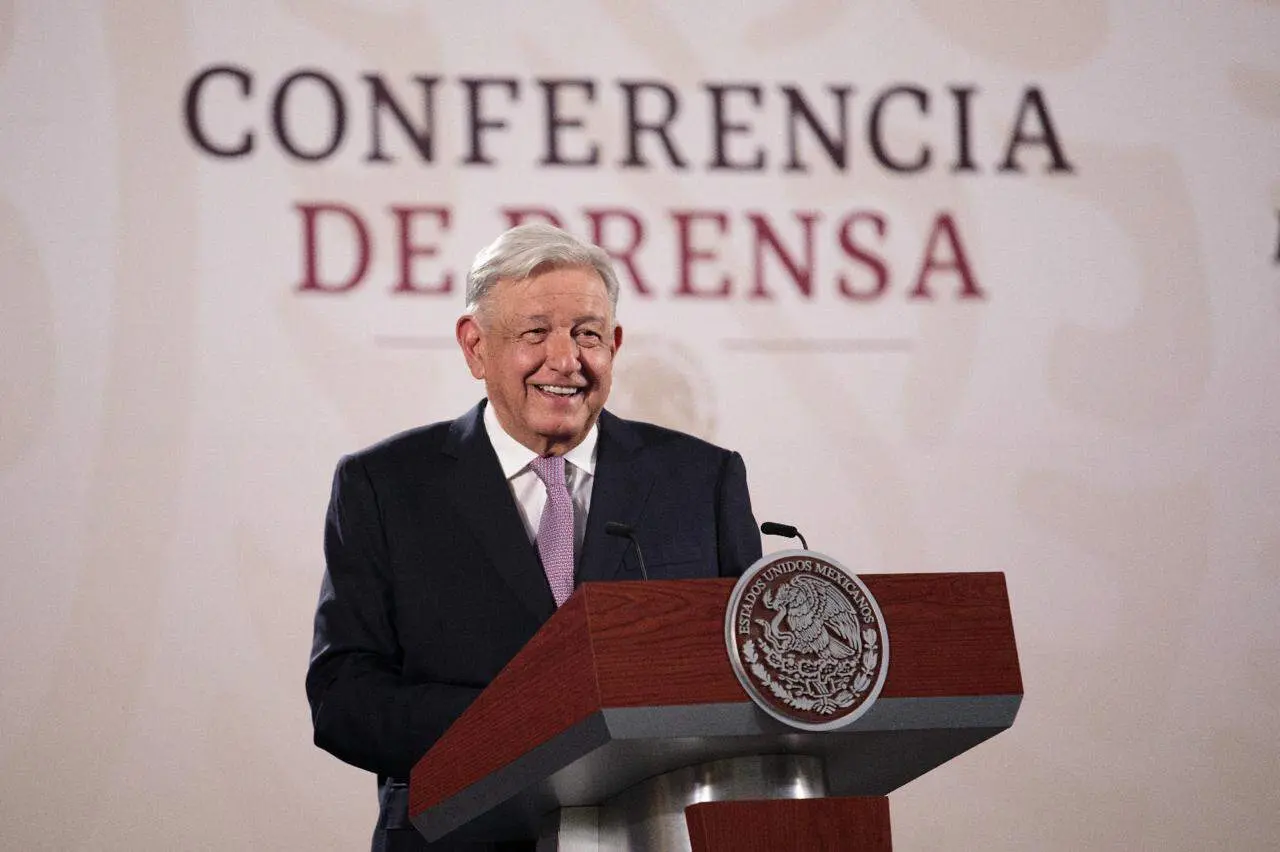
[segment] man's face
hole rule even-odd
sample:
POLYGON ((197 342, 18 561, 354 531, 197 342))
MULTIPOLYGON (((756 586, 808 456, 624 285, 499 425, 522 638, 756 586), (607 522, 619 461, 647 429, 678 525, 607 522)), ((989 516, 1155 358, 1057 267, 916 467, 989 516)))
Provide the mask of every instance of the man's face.
POLYGON ((499 280, 474 316, 460 317, 455 332, 473 377, 484 380, 489 401, 505 431, 539 455, 563 454, 581 442, 596 420, 610 392, 613 357, 622 340, 622 328, 615 325, 605 285, 594 269, 574 267, 551 270, 522 280, 499 280))

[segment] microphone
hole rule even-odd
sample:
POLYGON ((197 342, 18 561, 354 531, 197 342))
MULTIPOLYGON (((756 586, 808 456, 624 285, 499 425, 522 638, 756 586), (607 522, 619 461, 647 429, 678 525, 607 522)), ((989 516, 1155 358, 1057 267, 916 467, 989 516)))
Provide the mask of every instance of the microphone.
POLYGON ((632 527, 621 522, 611 521, 605 524, 605 532, 609 535, 628 539, 630 545, 636 547, 638 563, 643 580, 649 579, 639 542, 632 527))
POLYGON ((808 550, 808 546, 806 540, 796 527, 789 525, 768 521, 760 524, 760 532, 766 535, 773 535, 791 538, 799 538, 802 545, 803 549, 808 550))

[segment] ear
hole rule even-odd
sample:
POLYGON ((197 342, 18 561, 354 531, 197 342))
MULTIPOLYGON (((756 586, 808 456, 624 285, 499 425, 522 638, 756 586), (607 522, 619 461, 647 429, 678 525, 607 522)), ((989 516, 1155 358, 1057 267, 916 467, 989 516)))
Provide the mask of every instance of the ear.
POLYGON ((621 347, 623 340, 623 329, 621 325, 615 324, 613 334, 613 352, 615 355, 621 347))
POLYGON ((483 332, 474 316, 468 314, 462 316, 457 320, 455 328, 455 335, 473 378, 480 379, 485 379, 485 349, 483 332))

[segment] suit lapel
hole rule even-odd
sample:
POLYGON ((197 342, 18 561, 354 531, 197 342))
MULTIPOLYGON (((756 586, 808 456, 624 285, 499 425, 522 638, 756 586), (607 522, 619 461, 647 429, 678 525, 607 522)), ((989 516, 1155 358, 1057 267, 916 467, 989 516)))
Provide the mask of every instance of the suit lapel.
POLYGON ((522 603, 541 621, 546 621, 556 611, 555 602, 535 549, 529 541, 510 490, 483 426, 483 408, 486 403, 481 403, 453 422, 443 451, 458 460, 452 472, 451 499, 494 567, 522 603))
POLYGON ((637 527, 653 484, 654 472, 645 462, 642 441, 628 423, 602 410, 599 420, 600 428, 595 478, 592 486, 591 504, 577 576, 579 582, 614 579, 621 569, 628 540, 605 534, 605 524, 611 520, 637 527))

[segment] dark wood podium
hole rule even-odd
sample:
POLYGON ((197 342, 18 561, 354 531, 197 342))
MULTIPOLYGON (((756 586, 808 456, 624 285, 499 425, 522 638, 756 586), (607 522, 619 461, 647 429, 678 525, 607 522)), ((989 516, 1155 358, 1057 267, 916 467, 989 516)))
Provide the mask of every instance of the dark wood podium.
POLYGON ((825 732, 800 731, 774 719, 752 704, 732 671, 725 645, 724 614, 734 583, 731 579, 586 584, 577 591, 412 770, 410 816, 424 836, 497 840, 540 836, 539 850, 678 848, 654 832, 679 830, 683 847, 695 850, 890 850, 887 793, 1012 725, 1021 701, 1022 685, 1004 577, 998 573, 862 575, 861 579, 880 604, 890 641, 889 668, 881 695, 869 711, 846 728, 825 732))

